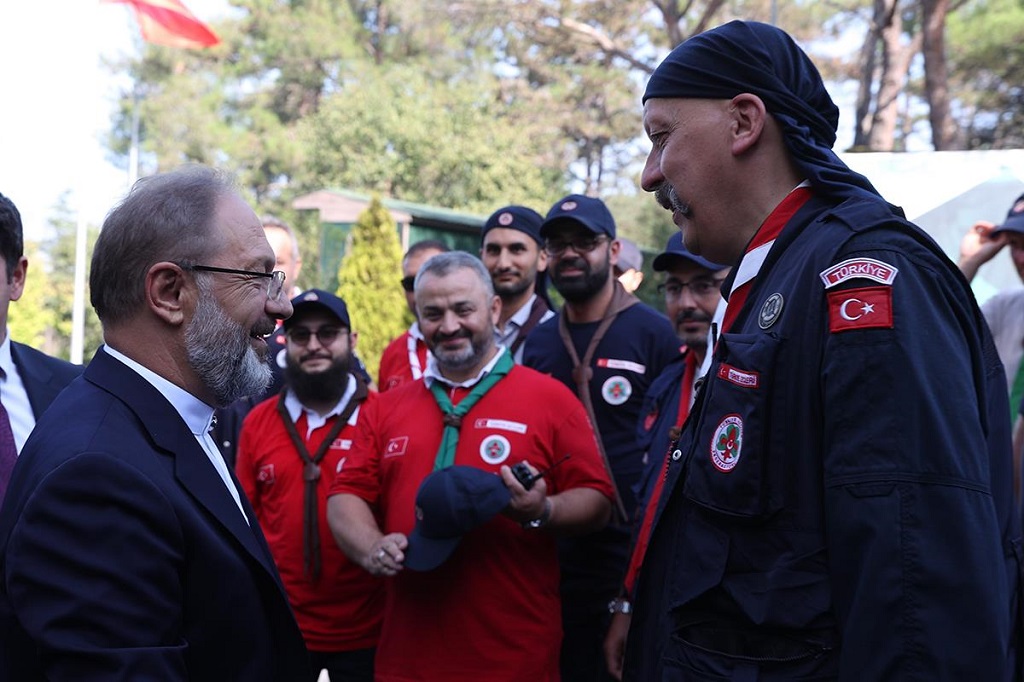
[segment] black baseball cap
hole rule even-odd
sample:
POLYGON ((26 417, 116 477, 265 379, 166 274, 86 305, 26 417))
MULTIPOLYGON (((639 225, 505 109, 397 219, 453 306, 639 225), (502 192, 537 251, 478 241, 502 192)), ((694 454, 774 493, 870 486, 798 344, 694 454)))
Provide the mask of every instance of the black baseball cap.
POLYGON ((527 234, 539 244, 542 242, 540 231, 544 218, 536 211, 527 207, 518 205, 509 205, 495 211, 485 222, 481 234, 481 241, 490 230, 496 228, 514 229, 527 234))
POLYGON ((1001 232, 1005 232, 1010 231, 1020 233, 1024 233, 1024 194, 1020 195, 1011 207, 1004 222, 1000 225, 995 227, 992 231, 993 236, 1001 232))
POLYGON ((608 208, 602 200, 578 194, 570 194, 554 204, 548 212, 540 229, 541 236, 545 237, 552 226, 572 222, 579 224, 595 234, 606 234, 613 240, 616 236, 616 227, 614 219, 608 208))
POLYGON ((450 556, 466 533, 488 522, 509 505, 511 494, 498 474, 469 466, 455 465, 433 472, 424 479, 417 492, 415 509, 416 525, 408 537, 408 543, 403 566, 418 571, 434 570, 450 556))
POLYGON ((291 324, 298 316, 298 312, 314 307, 324 308, 337 317, 343 326, 351 330, 350 320, 346 305, 343 299, 326 291, 318 289, 310 289, 292 299, 293 315, 283 322, 285 332, 289 329, 291 324))

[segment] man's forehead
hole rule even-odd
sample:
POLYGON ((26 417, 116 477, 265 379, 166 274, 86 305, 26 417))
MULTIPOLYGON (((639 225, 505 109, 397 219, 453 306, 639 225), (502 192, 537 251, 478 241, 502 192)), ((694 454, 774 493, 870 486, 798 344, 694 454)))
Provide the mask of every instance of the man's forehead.
POLYGON ((526 245, 533 241, 533 238, 518 230, 505 228, 491 228, 484 237, 483 246, 486 247, 492 244, 502 246, 507 246, 519 244, 526 245))

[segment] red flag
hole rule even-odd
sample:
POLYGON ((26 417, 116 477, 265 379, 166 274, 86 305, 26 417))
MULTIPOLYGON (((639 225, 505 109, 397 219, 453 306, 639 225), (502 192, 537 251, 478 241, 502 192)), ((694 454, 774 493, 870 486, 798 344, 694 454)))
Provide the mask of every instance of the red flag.
POLYGON ((178 0, 101 0, 101 2, 116 2, 128 4, 134 8, 143 38, 148 42, 169 47, 188 48, 201 48, 215 46, 221 41, 212 30, 197 18, 178 0))

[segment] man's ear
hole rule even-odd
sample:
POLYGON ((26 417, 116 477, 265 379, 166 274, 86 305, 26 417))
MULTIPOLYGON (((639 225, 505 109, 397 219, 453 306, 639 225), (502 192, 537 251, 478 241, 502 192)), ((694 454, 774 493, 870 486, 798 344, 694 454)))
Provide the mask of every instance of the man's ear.
POLYGON ((152 313, 169 325, 178 326, 185 322, 186 310, 194 307, 198 290, 193 281, 178 264, 164 261, 154 264, 147 273, 145 283, 145 303, 152 313))
POLYGON ((729 106, 729 112, 732 118, 732 129, 733 133, 732 152, 735 156, 740 156, 753 147, 760 139, 764 129, 768 115, 764 104, 760 97, 750 93, 741 93, 732 99, 729 106))
POLYGON ((10 281, 9 288, 9 300, 16 301, 22 296, 26 280, 28 265, 27 257, 21 256, 12 271, 8 275, 10 281))

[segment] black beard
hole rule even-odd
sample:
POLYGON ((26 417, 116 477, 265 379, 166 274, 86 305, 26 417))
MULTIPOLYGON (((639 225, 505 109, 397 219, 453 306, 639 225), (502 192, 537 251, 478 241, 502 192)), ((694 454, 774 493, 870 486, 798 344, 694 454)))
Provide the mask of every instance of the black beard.
POLYGON ((582 277, 562 281, 558 268, 549 269, 552 282, 556 288, 566 301, 574 303, 582 303, 594 297, 606 285, 611 273, 610 263, 606 261, 605 265, 594 270, 583 258, 573 263, 585 272, 582 277))
POLYGON ((534 281, 528 281, 523 278, 511 284, 494 284, 495 293, 503 300, 517 297, 534 286, 534 281))
POLYGON ((348 377, 350 373, 351 363, 350 356, 334 359, 329 367, 322 372, 310 373, 304 371, 299 363, 286 353, 286 365, 284 373, 288 387, 292 389, 301 403, 314 402, 331 402, 335 403, 341 399, 348 387, 348 377))

